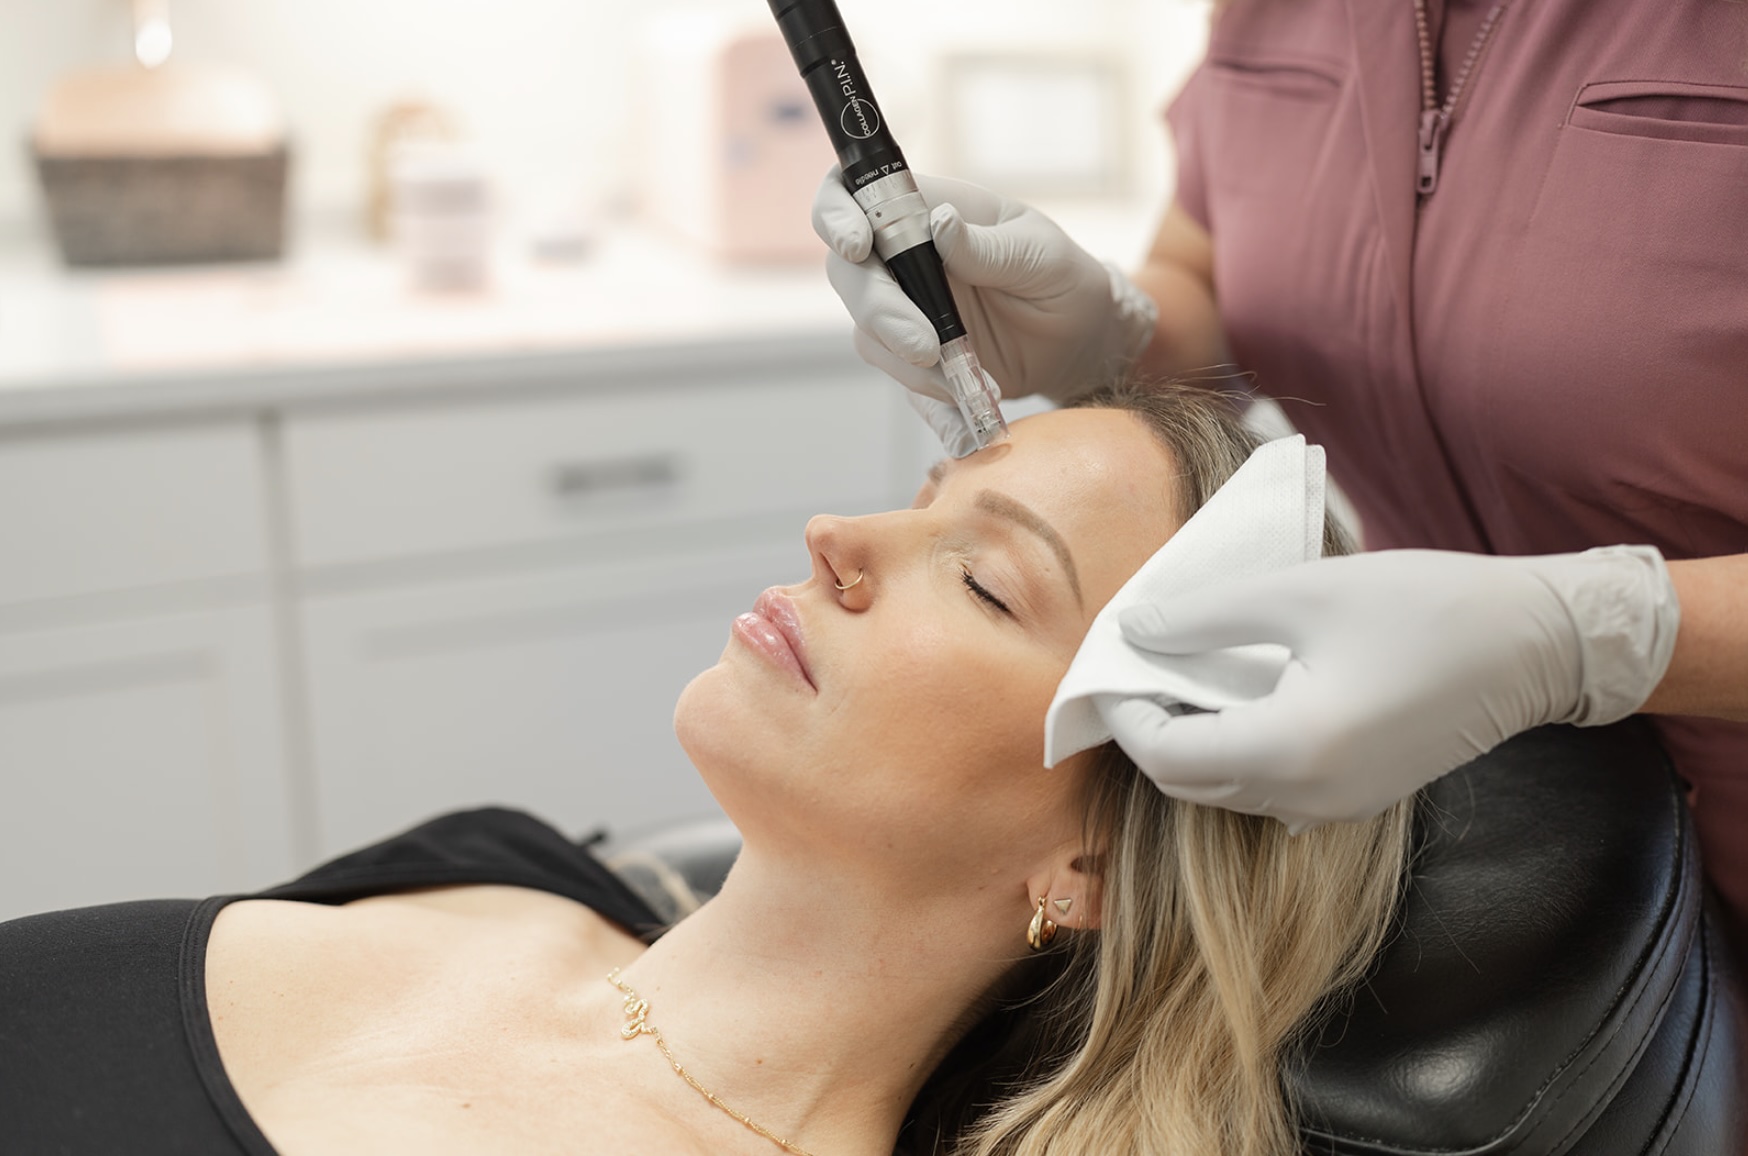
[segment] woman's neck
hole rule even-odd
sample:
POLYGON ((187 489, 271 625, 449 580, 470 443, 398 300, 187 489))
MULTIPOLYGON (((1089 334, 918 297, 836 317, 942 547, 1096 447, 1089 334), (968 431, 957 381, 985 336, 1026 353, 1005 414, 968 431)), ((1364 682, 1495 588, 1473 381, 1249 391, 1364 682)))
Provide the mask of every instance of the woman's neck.
MULTIPOLYGON (((718 896, 670 931, 624 972, 622 979, 649 1003, 648 1023, 660 1030, 678 1062, 705 1088, 770 1131, 819 1156, 890 1153, 905 1111, 921 1085, 952 1043, 967 1014, 998 979, 1023 941, 1022 924, 1003 935, 961 897, 899 903, 865 894, 817 872, 806 878, 744 853, 718 896)), ((720 1112, 723 1129, 741 1127, 720 1112)))

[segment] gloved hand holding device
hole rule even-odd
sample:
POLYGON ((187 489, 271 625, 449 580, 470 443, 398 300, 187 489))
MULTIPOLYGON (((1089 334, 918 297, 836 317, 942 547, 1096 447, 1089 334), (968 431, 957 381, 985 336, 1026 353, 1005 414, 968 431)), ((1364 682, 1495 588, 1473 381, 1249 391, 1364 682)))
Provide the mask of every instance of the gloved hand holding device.
POLYGON ((1133 606, 1120 619, 1123 636, 1134 647, 1162 654, 1186 654, 1256 643, 1284 644, 1292 657, 1272 694, 1219 712, 1173 715, 1149 697, 1100 701, 1099 712, 1120 745, 1169 796, 1282 819, 1295 833, 1324 822, 1366 817, 1518 733, 1546 723, 1607 724, 1637 711, 1656 687, 1669 665, 1680 616, 1675 594, 1662 556, 1649 546, 1620 546, 1542 557, 1497 557, 1419 550, 1392 550, 1308 562, 1159 605, 1133 606))
MULTIPOLYGON (((1099 262, 1038 210, 966 182, 917 175, 918 188, 931 207, 930 226, 960 314, 984 367, 1006 397, 1040 393, 1061 400, 1095 387, 1127 369, 1148 345, 1158 319, 1155 303, 1113 265, 1099 262)), ((828 277, 856 323, 855 345, 862 358, 914 391, 916 407, 946 443, 961 423, 939 366, 940 345, 933 328, 872 253, 872 234, 866 215, 844 187, 835 167, 821 182, 813 207, 814 230, 829 245, 828 277)))

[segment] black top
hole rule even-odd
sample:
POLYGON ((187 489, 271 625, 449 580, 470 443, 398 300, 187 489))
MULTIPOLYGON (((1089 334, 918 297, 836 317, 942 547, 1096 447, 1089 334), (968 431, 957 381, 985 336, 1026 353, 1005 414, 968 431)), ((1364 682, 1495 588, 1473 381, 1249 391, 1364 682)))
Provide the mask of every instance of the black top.
POLYGON ((274 1156, 274 1150, 244 1108, 221 1064, 206 1003, 205 958, 209 934, 219 910, 240 898, 266 898, 330 904, 416 887, 464 884, 500 884, 532 888, 572 898, 636 934, 658 931, 658 915, 587 849, 530 815, 503 809, 484 809, 445 816, 323 865, 290 883, 257 893, 196 900, 141 901, 42 914, 0 924, 0 1151, 10 1156, 274 1156))

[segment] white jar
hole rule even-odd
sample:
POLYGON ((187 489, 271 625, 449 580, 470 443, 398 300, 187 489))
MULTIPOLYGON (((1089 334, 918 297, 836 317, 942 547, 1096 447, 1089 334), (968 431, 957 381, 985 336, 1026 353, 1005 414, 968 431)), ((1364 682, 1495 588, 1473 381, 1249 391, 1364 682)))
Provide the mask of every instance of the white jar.
POLYGON ((415 287, 424 289, 447 290, 478 289, 489 281, 493 243, 493 210, 490 184, 485 166, 471 150, 451 142, 413 141, 397 146, 390 160, 391 228, 394 243, 415 287))

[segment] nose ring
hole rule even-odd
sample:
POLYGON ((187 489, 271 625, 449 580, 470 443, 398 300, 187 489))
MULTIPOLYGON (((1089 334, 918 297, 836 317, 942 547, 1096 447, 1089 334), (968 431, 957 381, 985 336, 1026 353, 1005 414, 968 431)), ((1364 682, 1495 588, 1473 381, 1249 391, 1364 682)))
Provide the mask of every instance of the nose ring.
POLYGON ((835 588, 840 591, 846 591, 853 588, 861 583, 866 572, 859 568, 857 578, 848 584, 841 584, 834 581, 835 588))

